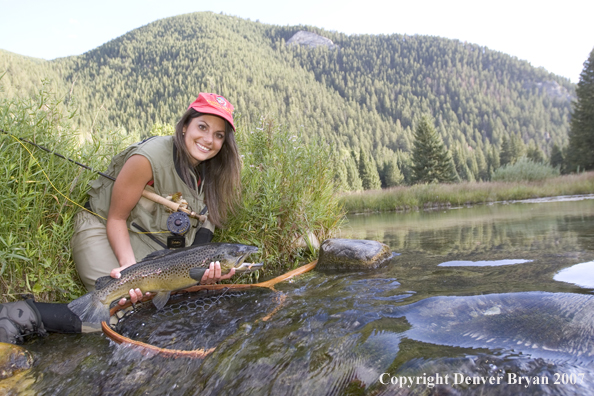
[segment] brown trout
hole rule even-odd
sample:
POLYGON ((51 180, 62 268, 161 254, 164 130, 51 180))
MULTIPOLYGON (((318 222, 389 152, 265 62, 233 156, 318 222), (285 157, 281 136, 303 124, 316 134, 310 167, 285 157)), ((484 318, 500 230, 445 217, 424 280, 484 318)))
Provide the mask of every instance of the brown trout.
POLYGON ((161 309, 167 302, 172 291, 187 288, 198 284, 211 262, 220 262, 222 276, 227 273, 234 267, 237 274, 252 272, 262 267, 262 263, 254 264, 243 263, 247 256, 258 251, 257 247, 239 244, 223 243, 210 243, 179 249, 158 251, 149 255, 139 262, 121 271, 121 277, 117 279, 107 276, 96 279, 95 290, 67 304, 69 309, 79 317, 82 322, 98 323, 109 320, 109 312, 112 302, 127 296, 130 289, 140 288, 143 292, 156 292, 157 294, 152 300, 157 309, 161 309))

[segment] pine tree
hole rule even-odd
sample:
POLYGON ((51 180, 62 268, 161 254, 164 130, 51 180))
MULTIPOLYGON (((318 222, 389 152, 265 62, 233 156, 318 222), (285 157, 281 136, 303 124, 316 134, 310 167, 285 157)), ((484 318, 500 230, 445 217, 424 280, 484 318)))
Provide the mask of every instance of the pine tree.
POLYGON ((505 136, 504 135, 501 145, 499 156, 499 160, 500 166, 504 166, 513 163, 513 155, 511 151, 511 144, 509 139, 505 136))
POLYGON ((455 165, 456 171, 460 179, 464 181, 475 181, 474 177, 468 167, 466 159, 464 155, 464 151, 459 147, 453 150, 453 160, 455 165))
POLYGON ((556 144, 554 144, 551 150, 551 154, 549 162, 552 167, 558 167, 563 170, 564 160, 563 153, 559 146, 556 144))
POLYGON ((506 166, 504 165, 514 164, 522 155, 524 151, 524 144, 519 136, 513 135, 508 140, 507 137, 503 137, 500 154, 500 166, 506 166))
POLYGON ((489 176, 487 161, 484 154, 483 150, 481 148, 477 148, 475 152, 475 157, 478 165, 479 173, 478 180, 487 181, 490 179, 490 174, 489 176))
POLYGON ((412 170, 413 175, 412 179, 414 183, 430 183, 453 182, 458 180, 454 164, 441 139, 437 134, 435 130, 432 122, 428 116, 423 116, 420 121, 415 130, 414 136, 415 138, 412 156, 413 165, 412 170))
POLYGON ((399 185, 403 183, 404 178, 398 166, 395 158, 391 158, 385 162, 383 169, 383 187, 387 188, 392 187, 399 185))
POLYGON ((493 176, 494 171, 500 167, 500 154, 497 150, 496 146, 493 145, 488 153, 489 154, 488 159, 487 169, 488 177, 489 178, 485 180, 491 180, 492 174, 493 176))
POLYGON ((594 70, 594 48, 585 63, 576 90, 577 101, 574 102, 572 116, 570 124, 568 152, 567 162, 571 171, 582 170, 590 170, 594 169, 594 70))
POLYGON ((535 143, 531 143, 533 144, 530 144, 526 152, 526 157, 536 163, 545 163, 545 156, 543 152, 540 148, 537 147, 535 143))
POLYGON ((525 149, 525 145, 520 136, 514 134, 511 138, 510 142, 510 146, 512 158, 512 164, 516 162, 518 160, 524 155, 525 149))
POLYGON ((373 160, 366 155, 366 154, 361 147, 359 158, 359 175, 361 179, 364 190, 379 189, 381 188, 381 183, 377 169, 377 168, 373 160))
POLYGON ((350 191, 359 191, 363 190, 363 186, 355 160, 352 156, 347 154, 343 157, 347 172, 347 183, 348 181, 350 191))
POLYGON ((334 180, 335 188, 339 191, 350 191, 350 186, 348 180, 348 173, 346 165, 344 161, 340 157, 340 153, 332 152, 331 157, 333 164, 334 176, 334 180))

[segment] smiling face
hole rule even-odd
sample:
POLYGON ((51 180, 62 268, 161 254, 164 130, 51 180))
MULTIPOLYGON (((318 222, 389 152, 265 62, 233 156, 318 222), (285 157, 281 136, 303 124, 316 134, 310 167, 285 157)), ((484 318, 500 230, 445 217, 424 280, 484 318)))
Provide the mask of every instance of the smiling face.
POLYGON ((187 126, 183 128, 184 136, 184 141, 189 152, 193 160, 193 166, 201 162, 210 159, 218 154, 225 140, 225 134, 226 124, 224 120, 220 117, 207 114, 202 115, 191 119, 187 126))

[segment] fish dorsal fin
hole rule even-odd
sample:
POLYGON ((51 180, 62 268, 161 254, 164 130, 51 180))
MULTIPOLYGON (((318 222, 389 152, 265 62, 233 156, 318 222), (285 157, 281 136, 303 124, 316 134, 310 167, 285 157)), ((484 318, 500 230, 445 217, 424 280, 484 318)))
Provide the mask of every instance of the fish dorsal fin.
POLYGON ((105 287, 108 283, 114 279, 110 276, 104 276, 96 279, 95 285, 95 289, 98 290, 99 290, 105 287))
POLYGON ((173 252, 169 249, 164 249, 162 250, 155 251, 151 253, 150 253, 141 260, 144 261, 153 260, 167 255, 173 252))
POLYGON ((158 310, 162 309, 166 304, 170 297, 170 291, 162 291, 157 293, 157 294, 152 300, 153 303, 157 309, 158 310))
POLYGON ((191 278, 199 282, 200 282, 206 270, 206 268, 192 268, 191 270, 190 268, 189 274, 191 278))

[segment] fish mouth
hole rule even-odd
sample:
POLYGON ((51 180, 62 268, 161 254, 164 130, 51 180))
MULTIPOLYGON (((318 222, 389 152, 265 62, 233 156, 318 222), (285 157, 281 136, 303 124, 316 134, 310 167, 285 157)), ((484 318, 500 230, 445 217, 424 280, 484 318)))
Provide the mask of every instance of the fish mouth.
POLYGON ((247 257, 252 253, 258 252, 258 247, 251 247, 250 251, 248 251, 240 256, 235 263, 234 267, 236 270, 236 272, 251 272, 262 268, 263 263, 248 263, 244 262, 247 257))

